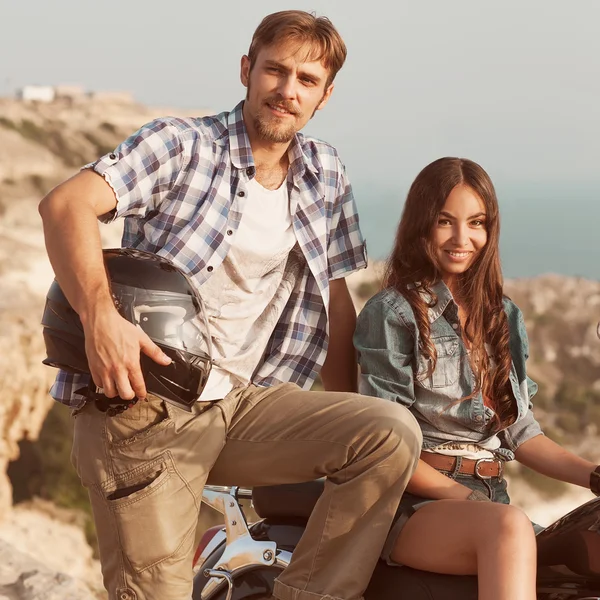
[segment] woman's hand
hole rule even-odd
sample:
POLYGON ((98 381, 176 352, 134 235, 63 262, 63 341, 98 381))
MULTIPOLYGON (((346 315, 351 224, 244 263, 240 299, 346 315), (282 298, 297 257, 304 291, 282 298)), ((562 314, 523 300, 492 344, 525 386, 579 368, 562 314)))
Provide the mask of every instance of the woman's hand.
POLYGON ((472 501, 481 501, 489 502, 493 501, 482 492, 478 490, 473 490, 469 496, 468 495, 467 500, 472 501))

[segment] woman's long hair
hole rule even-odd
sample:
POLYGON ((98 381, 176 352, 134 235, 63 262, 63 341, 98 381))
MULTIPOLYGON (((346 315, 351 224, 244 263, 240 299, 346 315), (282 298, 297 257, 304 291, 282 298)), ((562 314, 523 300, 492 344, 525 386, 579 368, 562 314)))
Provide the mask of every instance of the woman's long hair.
POLYGON ((467 159, 447 157, 436 160, 421 171, 410 188, 397 232, 394 248, 386 264, 384 286, 394 288, 407 298, 413 309, 420 335, 419 345, 420 351, 429 364, 429 377, 435 368, 437 360, 436 348, 432 342, 428 311, 437 301, 432 290, 433 284, 443 279, 433 239, 434 231, 446 200, 455 186, 462 184, 472 189, 485 205, 487 241, 467 270, 458 276, 455 291, 457 299, 467 314, 464 335, 471 348, 471 364, 477 384, 471 398, 480 391, 489 399, 502 428, 516 420, 516 406, 513 400, 509 377, 512 363, 509 346, 509 329, 503 306, 503 281, 499 256, 499 214, 496 193, 490 178, 481 166, 467 159), (496 366, 491 370, 490 355, 496 366))

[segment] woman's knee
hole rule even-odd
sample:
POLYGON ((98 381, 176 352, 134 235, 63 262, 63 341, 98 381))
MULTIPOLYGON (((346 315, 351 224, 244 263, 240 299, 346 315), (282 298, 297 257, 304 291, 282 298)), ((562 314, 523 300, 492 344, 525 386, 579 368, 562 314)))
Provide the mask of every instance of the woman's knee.
POLYGON ((519 508, 512 505, 495 503, 486 505, 490 510, 490 514, 485 526, 496 539, 504 539, 521 544, 524 542, 532 542, 535 546, 535 534, 532 523, 525 513, 519 508))

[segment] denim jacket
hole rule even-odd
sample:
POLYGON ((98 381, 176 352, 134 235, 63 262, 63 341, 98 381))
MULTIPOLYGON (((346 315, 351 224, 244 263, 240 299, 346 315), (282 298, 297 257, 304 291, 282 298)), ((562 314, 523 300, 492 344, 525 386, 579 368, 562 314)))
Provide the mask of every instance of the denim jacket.
POLYGON ((431 376, 426 378, 427 364, 419 349, 419 332, 413 311, 408 301, 395 289, 385 289, 369 300, 359 315, 353 342, 358 352, 361 371, 359 389, 360 393, 398 402, 408 407, 419 422, 423 433, 423 448, 430 449, 447 442, 483 443, 497 434, 502 446, 493 452, 508 460, 514 459, 514 453, 521 444, 542 432, 533 415, 531 399, 537 390, 537 384, 527 377, 525 364, 528 357, 528 340, 521 311, 511 300, 505 298, 504 307, 508 320, 512 361, 510 380, 518 411, 517 421, 501 431, 493 418, 495 412, 484 404, 481 391, 470 400, 458 401, 471 395, 475 388, 475 379, 462 338, 457 306, 448 288, 442 281, 431 288, 439 300, 428 312, 431 329, 431 337, 437 351, 437 365, 431 376))

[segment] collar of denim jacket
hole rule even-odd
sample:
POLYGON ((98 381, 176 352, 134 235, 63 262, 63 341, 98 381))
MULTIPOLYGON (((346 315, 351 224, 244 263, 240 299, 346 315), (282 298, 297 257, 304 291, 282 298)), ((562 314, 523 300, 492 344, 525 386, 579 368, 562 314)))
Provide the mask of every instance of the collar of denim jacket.
MULTIPOLYGON (((452 294, 446 284, 441 279, 432 286, 431 290, 437 299, 436 305, 428 309, 428 314, 429 322, 432 323, 438 319, 444 312, 450 303, 455 303, 452 294)), ((427 294, 425 294, 427 302, 432 298, 427 294)))

